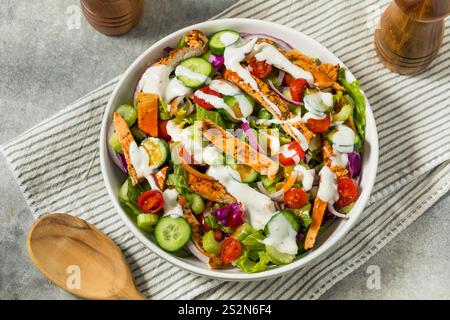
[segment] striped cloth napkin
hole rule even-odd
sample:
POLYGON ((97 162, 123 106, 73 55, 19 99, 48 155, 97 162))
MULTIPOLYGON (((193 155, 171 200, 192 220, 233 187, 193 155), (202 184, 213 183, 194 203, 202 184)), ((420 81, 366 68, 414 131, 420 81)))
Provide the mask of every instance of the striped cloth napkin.
POLYGON ((376 0, 356 1, 344 0, 292 1, 242 0, 214 18, 240 17, 262 19, 280 23, 303 32, 319 41, 342 59, 360 81, 369 99, 376 118, 380 142, 380 156, 378 176, 370 201, 358 223, 334 250, 307 267, 276 279, 247 283, 224 282, 193 275, 178 268, 161 259, 140 243, 123 224, 108 197, 100 171, 98 145, 101 120, 108 98, 119 78, 114 79, 75 102, 61 112, 1 147, 2 152, 11 168, 35 218, 50 212, 70 213, 91 222, 115 241, 122 250, 131 267, 138 286, 144 294, 157 299, 190 299, 198 297, 213 299, 316 299, 334 284, 357 268, 423 213, 449 189, 450 173, 450 115, 448 111, 450 87, 449 77, 450 35, 448 26, 439 57, 427 71, 415 76, 400 76, 385 69, 376 58, 373 41, 373 29, 377 14, 382 12, 390 0, 376 0))

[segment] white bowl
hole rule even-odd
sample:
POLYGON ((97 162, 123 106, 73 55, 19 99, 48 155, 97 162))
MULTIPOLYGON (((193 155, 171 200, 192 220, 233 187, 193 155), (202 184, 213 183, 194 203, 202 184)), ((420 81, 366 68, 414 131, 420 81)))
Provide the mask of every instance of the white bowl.
MULTIPOLYGON (((154 44, 136 59, 126 71, 110 97, 102 122, 100 141, 100 159, 102 172, 108 192, 115 207, 124 222, 137 238, 152 251, 162 258, 181 268, 196 274, 216 279, 242 281, 249 280, 257 280, 275 277, 291 272, 311 263, 338 243, 355 223, 361 214, 367 202, 375 180, 378 161, 378 137, 374 117, 367 99, 365 152, 362 159, 362 171, 360 183, 362 192, 352 211, 348 214, 349 219, 338 221, 318 238, 315 248, 288 265, 271 268, 263 272, 251 274, 244 273, 236 268, 225 270, 212 270, 205 264, 194 257, 186 258, 179 258, 163 250, 149 239, 147 235, 137 227, 120 206, 118 199, 118 189, 125 179, 124 175, 108 156, 107 145, 107 129, 111 122, 114 109, 121 104, 130 101, 140 74, 148 63, 154 61, 160 57, 165 47, 175 47, 183 34, 192 29, 198 29, 209 35, 221 29, 232 29, 242 32, 268 34, 284 40, 303 53, 318 58, 323 62, 344 65, 334 54, 317 42, 304 34, 284 26, 269 22, 250 19, 223 19, 204 22, 184 28, 167 36, 154 44)), ((349 71, 346 78, 350 81, 356 80, 349 71)))

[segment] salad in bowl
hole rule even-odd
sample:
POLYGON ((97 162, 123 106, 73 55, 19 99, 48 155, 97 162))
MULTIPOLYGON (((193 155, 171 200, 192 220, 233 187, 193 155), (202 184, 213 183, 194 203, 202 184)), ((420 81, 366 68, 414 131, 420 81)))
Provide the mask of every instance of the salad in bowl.
POLYGON ((323 63, 318 59, 303 54, 282 40, 263 34, 250 34, 228 29, 208 34, 192 28, 180 38, 177 47, 164 49, 158 61, 149 61, 135 88, 132 101, 115 107, 108 133, 109 156, 127 176, 117 194, 121 206, 143 232, 164 251, 181 258, 192 255, 213 269, 237 268, 245 273, 255 273, 291 263, 315 247, 317 236, 338 220, 347 218, 361 193, 359 182, 364 151, 366 116, 366 101, 358 81, 349 82, 346 77, 346 70, 338 64, 323 63))

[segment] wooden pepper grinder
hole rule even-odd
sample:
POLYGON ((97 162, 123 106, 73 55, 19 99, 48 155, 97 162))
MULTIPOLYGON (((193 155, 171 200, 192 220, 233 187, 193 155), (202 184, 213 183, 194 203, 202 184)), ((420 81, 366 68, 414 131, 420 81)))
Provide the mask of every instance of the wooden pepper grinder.
POLYGON ((143 12, 144 0, 80 0, 83 13, 89 23, 99 32, 112 36, 124 34, 131 30, 138 22, 143 12))
POLYGON ((375 33, 375 44, 378 56, 386 67, 400 74, 412 74, 417 73, 425 69, 436 57, 441 46, 445 29, 444 20, 447 15, 450 14, 450 0, 395 0, 386 10, 381 18, 380 27, 375 33))

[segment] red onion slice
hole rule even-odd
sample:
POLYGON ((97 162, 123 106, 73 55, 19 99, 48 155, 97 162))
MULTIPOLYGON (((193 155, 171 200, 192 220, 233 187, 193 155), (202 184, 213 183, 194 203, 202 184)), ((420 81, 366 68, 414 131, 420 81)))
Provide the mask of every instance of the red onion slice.
POLYGON ((281 86, 283 82, 283 80, 285 76, 285 72, 283 70, 279 69, 278 80, 277 78, 278 85, 280 85, 281 86))
POLYGON ((328 204, 327 208, 329 212, 335 216, 341 218, 346 219, 350 218, 348 216, 337 211, 334 207, 332 203, 328 203, 328 204))
POLYGON ((286 51, 289 51, 293 49, 293 47, 285 41, 279 38, 262 33, 241 33, 241 37, 247 40, 250 40, 256 37, 270 40, 277 44, 280 48, 286 51))
POLYGON ((287 103, 298 106, 303 106, 303 103, 294 101, 294 100, 288 98, 281 93, 272 82, 271 80, 268 80, 269 85, 272 90, 284 101, 287 103))
POLYGON ((250 146, 259 152, 260 152, 260 148, 255 137, 254 136, 247 121, 243 121, 241 125, 242 130, 243 130, 247 137, 248 137, 250 146))

